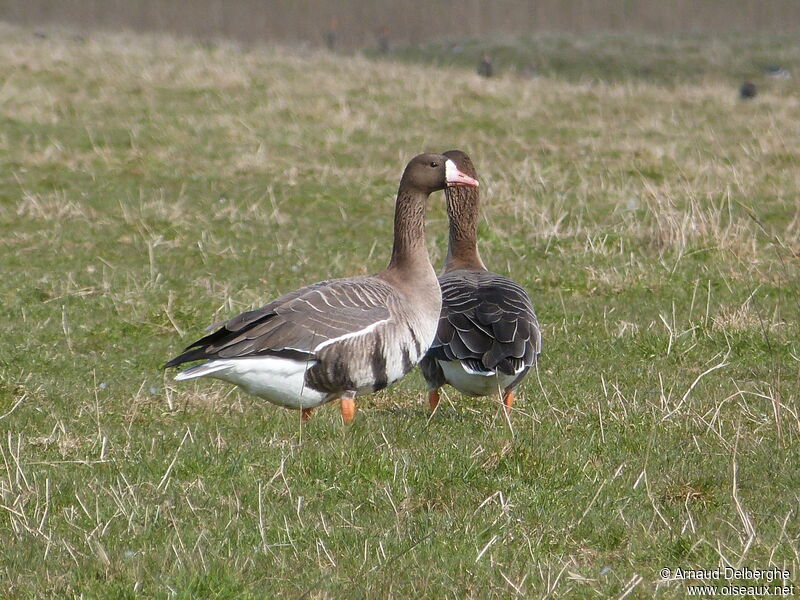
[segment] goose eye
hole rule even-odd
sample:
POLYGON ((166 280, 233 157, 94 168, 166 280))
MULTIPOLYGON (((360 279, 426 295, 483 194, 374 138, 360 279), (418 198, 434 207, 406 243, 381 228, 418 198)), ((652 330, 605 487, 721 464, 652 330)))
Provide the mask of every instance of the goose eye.
POLYGON ((439 162, 435 161, 432 161, 430 164, 430 166, 435 168, 439 166, 439 162))

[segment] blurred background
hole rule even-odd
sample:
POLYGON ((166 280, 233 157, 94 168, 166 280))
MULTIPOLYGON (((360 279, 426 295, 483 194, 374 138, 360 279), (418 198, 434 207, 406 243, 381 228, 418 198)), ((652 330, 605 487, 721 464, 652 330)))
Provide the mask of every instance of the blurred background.
POLYGON ((756 33, 785 32, 797 29, 800 24, 800 3, 795 0, 512 0, 441 0, 434 2, 418 0, 399 2, 392 0, 322 2, 312 0, 61 0, 1 0, 0 19, 27 25, 60 23, 89 28, 124 28, 145 31, 166 31, 203 37, 221 36, 247 42, 299 42, 349 49, 416 44, 443 38, 477 37, 552 32, 583 34, 595 32, 621 32, 678 33, 683 32, 726 33, 736 31, 756 33))

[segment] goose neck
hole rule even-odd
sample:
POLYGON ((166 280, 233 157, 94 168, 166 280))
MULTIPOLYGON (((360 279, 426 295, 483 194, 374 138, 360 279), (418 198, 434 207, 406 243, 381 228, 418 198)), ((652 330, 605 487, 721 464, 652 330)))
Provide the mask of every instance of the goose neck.
POLYGON ((473 188, 460 187, 446 189, 447 207, 449 226, 449 239, 447 256, 445 262, 445 272, 458 269, 486 269, 478 251, 477 240, 477 232, 479 208, 479 199, 477 190, 473 188))
POLYGON ((420 191, 401 189, 397 198, 394 221, 394 239, 391 260, 388 268, 399 270, 412 270, 417 267, 430 265, 425 240, 425 205, 428 195, 420 191))

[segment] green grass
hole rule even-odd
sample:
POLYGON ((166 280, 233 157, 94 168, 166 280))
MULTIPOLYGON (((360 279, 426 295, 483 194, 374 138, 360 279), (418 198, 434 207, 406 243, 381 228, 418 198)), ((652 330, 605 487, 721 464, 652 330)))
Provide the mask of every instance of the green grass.
MULTIPOLYGON (((795 81, 776 83, 751 103, 738 103, 725 75, 694 80, 691 68, 675 81, 572 82, 560 77, 479 79, 466 70, 271 48, 206 47, 161 37, 51 33, 43 40, 27 30, 3 26, 0 47, 0 323, 0 573, 7 598, 488 598, 683 598, 687 582, 659 580, 661 568, 780 567, 798 573, 800 479, 798 210, 800 122, 795 81), (457 148, 473 155, 482 183, 481 251, 485 262, 529 289, 545 331, 540 370, 527 378, 510 424, 502 417, 496 400, 462 398, 451 390, 434 417, 427 415, 423 381, 416 372, 385 392, 360 399, 356 424, 343 428, 336 407, 321 408, 304 427, 297 415, 211 381, 177 385, 159 367, 212 322, 319 279, 377 271, 388 261, 394 192, 404 163, 418 151, 457 148)), ((428 234, 432 259, 440 265, 447 233, 441 193, 430 202, 428 234)), ((684 46, 664 44, 679 69, 684 46)), ((800 57, 794 38, 784 54, 800 57)))

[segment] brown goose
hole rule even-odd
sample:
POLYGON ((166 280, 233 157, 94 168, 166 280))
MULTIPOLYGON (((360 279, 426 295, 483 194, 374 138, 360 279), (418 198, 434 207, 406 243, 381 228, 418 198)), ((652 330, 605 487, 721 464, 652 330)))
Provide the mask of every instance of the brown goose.
POLYGON ((252 394, 287 408, 300 409, 305 421, 314 407, 339 398, 343 420, 349 423, 355 416, 355 395, 380 390, 405 375, 423 356, 434 337, 441 304, 439 286, 426 249, 424 231, 425 202, 431 193, 449 186, 478 186, 477 180, 460 172, 452 161, 439 154, 420 154, 409 162, 402 176, 396 202, 393 250, 389 267, 374 275, 322 281, 286 294, 258 309, 243 313, 225 322, 219 329, 188 346, 184 353, 166 363, 165 368, 199 360, 206 361, 177 374, 176 381, 207 376, 235 384, 252 394))
MULTIPOLYGON (((443 304, 435 340, 419 365, 428 384, 431 410, 435 410, 439 401, 439 388, 447 383, 467 395, 484 396, 502 393, 506 412, 510 414, 515 389, 536 361, 541 351, 541 332, 529 296, 522 287, 508 278, 488 271, 478 253, 477 234, 479 195, 476 189, 446 189, 449 224, 449 245, 443 273, 439 277, 443 304)), ((464 173, 476 178, 475 170, 469 156, 457 149, 443 153, 464 173)))

